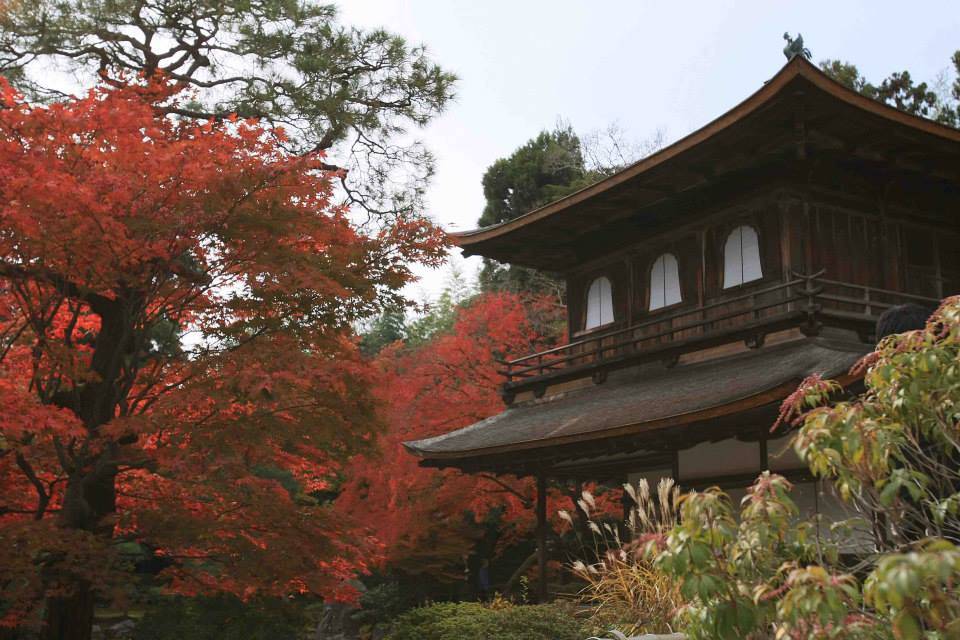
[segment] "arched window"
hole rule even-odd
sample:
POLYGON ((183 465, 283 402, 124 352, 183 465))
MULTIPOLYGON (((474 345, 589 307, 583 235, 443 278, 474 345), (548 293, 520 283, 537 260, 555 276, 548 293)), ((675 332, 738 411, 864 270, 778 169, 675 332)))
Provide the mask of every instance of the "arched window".
POLYGON ((650 273, 650 291, 649 310, 652 311, 681 302, 681 295, 679 278, 678 263, 676 257, 670 253, 665 253, 657 258, 652 265, 650 273))
POLYGON ((612 294, 612 289, 610 281, 607 277, 599 277, 590 284, 587 295, 586 316, 585 329, 590 329, 602 326, 614 321, 612 294))
POLYGON ((727 288, 736 286, 762 278, 758 233, 752 226, 743 225, 734 229, 727 238, 724 249, 724 274, 723 287, 727 288))

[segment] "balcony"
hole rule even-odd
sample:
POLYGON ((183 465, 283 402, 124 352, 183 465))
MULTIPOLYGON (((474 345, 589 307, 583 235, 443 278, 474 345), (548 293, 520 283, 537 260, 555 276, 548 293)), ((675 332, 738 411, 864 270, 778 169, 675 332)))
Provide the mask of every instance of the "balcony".
POLYGON ((935 308, 940 302, 933 298, 826 279, 822 271, 811 275, 793 274, 788 281, 665 314, 658 314, 628 326, 597 333, 555 348, 501 363, 506 381, 502 388, 503 397, 509 405, 519 392, 532 391, 536 397, 542 396, 548 386, 591 376, 596 383, 602 382, 607 372, 645 362, 659 361, 672 365, 682 354, 743 340, 748 348, 762 347, 765 337, 775 332, 794 328, 809 336, 816 335, 825 327, 835 327, 854 331, 863 342, 872 341, 877 319, 885 310, 898 305, 912 303, 935 308))

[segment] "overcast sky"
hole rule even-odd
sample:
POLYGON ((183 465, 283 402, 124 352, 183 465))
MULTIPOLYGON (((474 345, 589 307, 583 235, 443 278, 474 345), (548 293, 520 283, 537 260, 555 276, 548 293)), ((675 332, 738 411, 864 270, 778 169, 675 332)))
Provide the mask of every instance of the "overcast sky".
MULTIPOLYGON (((930 81, 949 67, 951 53, 960 48, 960 0, 925 1, 881 0, 784 1, 582 0, 340 0, 342 22, 367 27, 381 26, 428 47, 435 61, 460 76, 455 103, 419 135, 436 155, 437 171, 428 196, 428 213, 447 230, 472 229, 483 207, 481 177, 486 167, 562 117, 582 133, 617 123, 633 138, 644 139, 662 128, 671 142, 712 120, 756 90, 784 64, 782 33, 800 31, 816 62, 829 57, 853 61, 870 80, 878 81, 893 71, 907 69, 917 78, 930 81)), ((433 296, 442 287, 446 274, 428 272, 411 292, 414 297, 433 296)), ((470 274, 477 268, 476 258, 463 265, 470 274)))

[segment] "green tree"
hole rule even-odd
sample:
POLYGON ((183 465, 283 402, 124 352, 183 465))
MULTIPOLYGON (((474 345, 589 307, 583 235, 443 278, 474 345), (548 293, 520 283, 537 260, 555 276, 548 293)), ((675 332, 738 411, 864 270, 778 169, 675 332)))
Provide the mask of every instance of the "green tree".
POLYGON ((451 332, 455 324, 458 308, 468 304, 473 297, 472 288, 457 265, 451 263, 444 287, 440 294, 435 301, 424 303, 422 313, 406 327, 405 334, 406 343, 410 346, 422 346, 436 336, 451 332))
MULTIPOLYGON (((482 227, 503 223, 574 192, 613 174, 662 147, 665 139, 664 131, 658 130, 649 138, 638 141, 630 139, 619 125, 614 123, 601 130, 591 131, 581 138, 568 123, 560 122, 551 130, 544 130, 508 156, 497 160, 485 172, 482 182, 486 204, 477 224, 482 227)), ((503 265, 487 258, 480 275, 480 285, 482 291, 504 291, 550 295, 562 302, 564 298, 564 284, 549 274, 525 267, 503 265)))
POLYGON ((393 305, 386 308, 372 321, 367 329, 361 333, 360 348, 362 353, 366 356, 374 356, 388 346, 398 341, 403 340, 406 334, 406 309, 401 305, 393 305))
POLYGON ((203 120, 237 114, 242 118, 256 118, 285 128, 287 146, 299 152, 318 150, 325 152, 332 167, 344 170, 341 187, 347 201, 376 213, 407 211, 416 204, 432 171, 432 157, 421 145, 401 143, 407 126, 422 126, 443 110, 452 96, 455 76, 433 63, 422 46, 410 46, 399 36, 380 29, 368 31, 339 25, 335 6, 305 0, 11 0, 0 15, 0 70, 29 94, 54 99, 66 98, 50 69, 53 64, 91 82, 98 77, 111 85, 123 84, 142 75, 148 78, 160 74, 193 88, 193 102, 166 105, 170 113, 203 120))
POLYGON ((947 87, 947 83, 938 91, 936 86, 931 87, 927 82, 916 82, 908 71, 894 72, 880 83, 876 85, 868 81, 854 64, 844 61, 827 59, 821 62, 820 67, 829 76, 848 87, 870 98, 889 105, 911 114, 931 119, 946 125, 957 127, 960 122, 960 49, 951 58, 955 76, 951 86, 947 87))
MULTIPOLYGON (((569 194, 591 183, 593 176, 586 168, 580 139, 569 124, 558 124, 553 130, 541 132, 507 157, 496 160, 485 172, 482 181, 486 205, 477 223, 483 227, 504 223, 552 201, 569 194)), ((481 289, 485 291, 505 291, 555 294, 562 299, 563 284, 547 274, 525 267, 504 265, 486 258, 480 276, 481 289)))
POLYGON ((579 137, 569 124, 559 124, 551 131, 545 130, 514 151, 509 157, 498 159, 485 172, 482 181, 486 205, 478 222, 480 226, 490 226, 514 219, 544 204, 564 196, 589 183, 589 176, 585 164, 579 137))

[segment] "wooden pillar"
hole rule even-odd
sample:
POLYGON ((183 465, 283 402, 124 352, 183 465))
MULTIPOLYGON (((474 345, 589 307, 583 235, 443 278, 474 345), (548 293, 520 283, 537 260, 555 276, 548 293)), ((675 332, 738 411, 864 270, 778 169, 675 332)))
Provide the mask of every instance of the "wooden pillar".
POLYGON ((537 528, 536 532, 537 540, 538 572, 538 580, 537 595, 538 601, 542 603, 547 601, 547 555, 546 544, 547 540, 546 493, 546 478, 543 472, 539 472, 537 478, 537 501, 536 506, 537 528))

